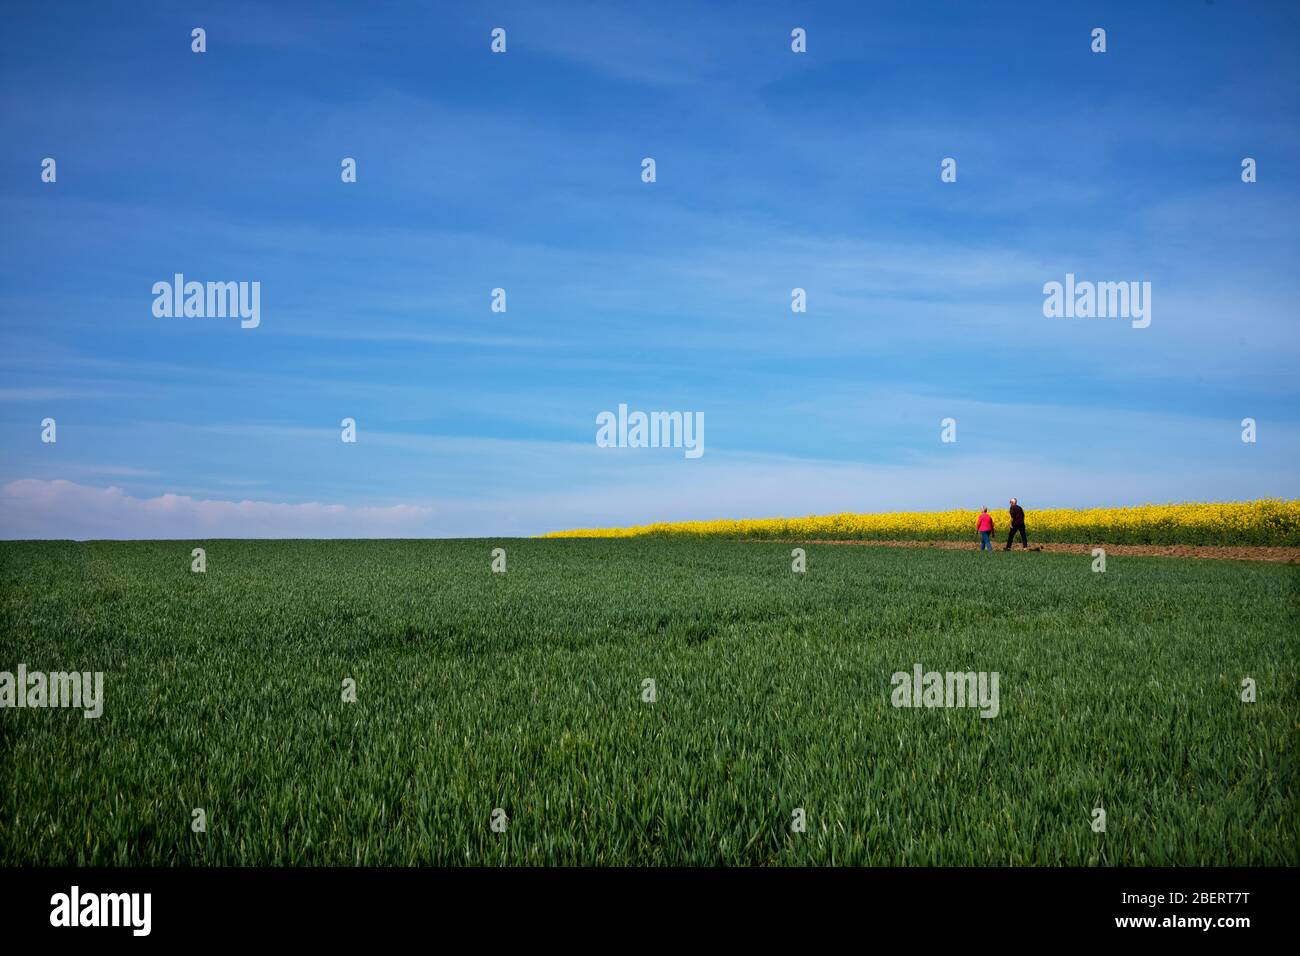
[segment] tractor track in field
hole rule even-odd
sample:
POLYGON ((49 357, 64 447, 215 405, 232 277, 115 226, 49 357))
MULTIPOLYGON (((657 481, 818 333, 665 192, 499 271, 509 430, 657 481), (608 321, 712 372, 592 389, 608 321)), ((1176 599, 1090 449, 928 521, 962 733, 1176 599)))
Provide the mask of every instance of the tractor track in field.
MULTIPOLYGON (((1030 545, 1029 551, 1082 554, 1091 556, 1092 548, 1103 548, 1108 556, 1144 556, 1275 562, 1300 564, 1300 547, 1286 546, 1153 545, 1113 544, 1099 542, 1091 544, 1045 543, 1030 545)), ((790 543, 917 548, 935 548, 953 550, 978 550, 978 542, 951 541, 791 539, 790 543)), ((994 548, 999 553, 1004 553, 1004 543, 997 543, 994 548)), ((1024 553, 1018 543, 1011 553, 1024 553)))

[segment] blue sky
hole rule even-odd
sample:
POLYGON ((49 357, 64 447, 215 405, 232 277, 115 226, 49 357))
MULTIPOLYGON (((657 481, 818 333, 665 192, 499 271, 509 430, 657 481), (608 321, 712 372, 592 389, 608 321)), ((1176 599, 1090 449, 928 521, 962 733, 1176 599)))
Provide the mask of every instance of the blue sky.
POLYGON ((1012 494, 1032 508, 1297 495, 1300 254, 1300 4, 1218 3, 832 3, 132 4, 130 16, 94 4, 29 5, 9 11, 0 40, 0 535, 7 537, 498 535, 658 520, 1003 505, 1012 494), (678 450, 597 448, 595 416, 618 407, 704 412, 707 453, 692 461, 678 450), (1153 322, 1044 318, 1042 285, 1070 273, 1096 281, 1151 281, 1153 322), (154 317, 152 285, 179 272, 194 280, 261 282, 261 322, 154 317), (341 158, 357 159, 357 183, 340 182, 341 158), (1241 182, 1242 157, 1257 159, 1258 183, 1241 182), (1107 29, 1107 53, 1090 52, 1092 28, 1107 29), (807 313, 790 312, 792 288, 807 289, 807 313), (806 28, 808 53, 790 51, 792 28, 806 28), (507 53, 489 51, 492 28, 507 30, 507 53), (42 158, 57 159, 57 183, 41 183, 42 158), (1242 418, 1257 419, 1258 442, 1240 441, 1242 418), (192 28, 207 30, 207 53, 190 52, 192 28), (492 288, 506 288, 508 312, 490 311, 492 288), (357 443, 340 441, 342 418, 357 420, 357 443), (940 442, 942 418, 957 420, 957 442, 940 442), (944 157, 957 159, 957 182, 939 181, 944 157), (640 181, 645 156, 657 160, 657 183, 640 181), (43 418, 57 420, 57 443, 41 442, 43 418))

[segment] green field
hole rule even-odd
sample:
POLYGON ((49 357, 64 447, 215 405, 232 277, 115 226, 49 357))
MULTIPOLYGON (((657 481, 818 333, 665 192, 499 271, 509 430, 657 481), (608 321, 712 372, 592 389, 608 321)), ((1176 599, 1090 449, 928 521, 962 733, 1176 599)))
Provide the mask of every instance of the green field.
POLYGON ((1274 564, 1111 557, 1103 575, 1083 555, 810 546, 807 574, 790 573, 790 545, 720 541, 484 540, 475 541, 0 543, 0 670, 103 670, 104 715, 49 709, 0 709, 0 864, 1300 864, 1297 814, 1298 568, 1274 564), (926 670, 999 672, 1000 716, 983 720, 974 709, 897 709, 890 704, 890 675, 921 663, 926 670), (490 572, 490 549, 507 548, 507 573, 490 572), (207 548, 208 572, 191 573, 190 550, 207 548), (1242 703, 1240 682, 1257 681, 1258 702, 1242 703), (191 832, 192 809, 206 810, 207 832, 191 832), (1106 808, 1106 833, 1093 833, 1091 811, 1106 808), (794 808, 806 810, 807 832, 791 832, 794 808), (505 833, 489 826, 495 807, 509 814, 505 833), (357 702, 341 700, 346 677, 357 680, 357 702), (642 702, 643 679, 656 681, 657 701, 642 702))

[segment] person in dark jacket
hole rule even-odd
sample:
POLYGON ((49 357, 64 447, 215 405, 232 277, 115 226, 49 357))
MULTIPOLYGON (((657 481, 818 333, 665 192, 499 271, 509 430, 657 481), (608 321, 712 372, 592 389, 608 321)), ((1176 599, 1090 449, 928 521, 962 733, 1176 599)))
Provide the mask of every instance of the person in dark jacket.
POLYGON ((1009 512, 1010 518, 1010 529, 1005 550, 1011 550, 1015 534, 1019 533, 1023 548, 1027 548, 1027 538, 1025 526, 1025 514, 1023 510, 1018 504, 1016 498, 1011 498, 1009 512))

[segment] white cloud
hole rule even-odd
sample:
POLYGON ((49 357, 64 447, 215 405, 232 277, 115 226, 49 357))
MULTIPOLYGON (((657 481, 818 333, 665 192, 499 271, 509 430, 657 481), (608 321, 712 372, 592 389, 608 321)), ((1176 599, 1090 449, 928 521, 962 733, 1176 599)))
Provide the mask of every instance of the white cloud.
POLYGON ((22 402, 84 400, 97 400, 114 397, 116 393, 106 390, 99 391, 75 388, 47 388, 37 387, 21 388, 0 388, 0 402, 22 402))
POLYGON ((0 537, 11 539, 45 538, 104 539, 162 539, 220 537, 394 537, 427 535, 432 509, 414 505, 362 507, 312 502, 297 504, 245 500, 225 501, 170 494, 147 498, 131 497, 118 487, 99 488, 61 480, 50 481, 23 479, 0 486, 0 537))

